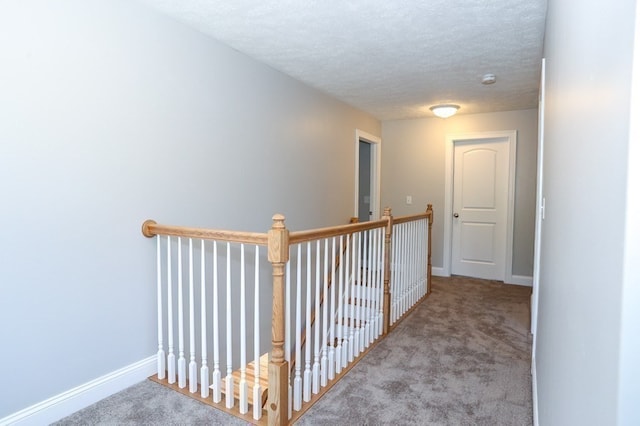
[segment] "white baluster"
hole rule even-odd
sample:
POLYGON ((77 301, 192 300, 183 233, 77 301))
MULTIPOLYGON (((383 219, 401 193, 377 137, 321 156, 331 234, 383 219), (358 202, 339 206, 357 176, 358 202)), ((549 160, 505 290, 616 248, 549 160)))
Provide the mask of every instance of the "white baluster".
POLYGON ((241 284, 240 288, 241 292, 240 299, 240 370, 241 375, 239 386, 239 410, 242 415, 248 412, 248 386, 246 378, 246 366, 247 362, 246 351, 246 292, 245 269, 245 248, 244 244, 240 244, 241 252, 241 284))
POLYGON ((320 326, 320 285, 320 241, 316 240, 316 282, 315 313, 315 323, 314 357, 314 361, 312 374, 313 376, 313 380, 312 393, 317 394, 320 388, 320 335, 319 333, 320 329, 319 324, 320 326))
POLYGON ((399 259, 401 271, 401 275, 400 286, 398 295, 399 299, 398 304, 399 304, 398 313, 398 319, 400 319, 403 314, 404 302, 404 297, 406 285, 407 270, 406 269, 407 264, 406 257, 406 251, 405 247, 406 243, 405 232, 405 224, 400 224, 400 246, 399 259))
POLYGON ((367 290, 370 283, 368 276, 370 269, 368 254, 370 250, 369 249, 370 244, 368 231, 363 231, 362 263, 362 282, 359 313, 360 311, 360 351, 363 352, 365 348, 365 342, 369 340, 367 335, 368 329, 368 325, 366 322, 366 309, 368 302, 367 290))
POLYGON ((351 242, 352 236, 348 235, 346 239, 345 260, 344 277, 345 275, 344 290, 344 295, 342 304, 343 306, 343 319, 341 327, 343 335, 342 364, 342 368, 346 367, 349 359, 349 338, 350 334, 348 325, 349 323, 349 311, 350 291, 349 293, 350 285, 350 275, 351 269, 350 262, 351 256, 350 251, 352 246, 351 242))
POLYGON ((221 402, 221 377, 220 364, 219 341, 219 312, 218 289, 218 264, 217 243, 213 240, 213 322, 213 368, 212 383, 211 387, 213 391, 213 401, 217 403, 221 402))
POLYGON ((404 257, 404 224, 400 224, 398 228, 398 254, 397 261, 399 276, 397 292, 397 305, 396 320, 402 316, 402 304, 404 289, 404 284, 406 273, 405 268, 405 264, 406 260, 404 257))
POLYGON ((376 311, 377 305, 376 295, 377 287, 377 276, 379 267, 377 259, 378 246, 377 235, 377 229, 370 230, 371 236, 371 270, 371 280, 370 293, 371 297, 368 314, 370 324, 369 344, 373 342, 377 336, 377 320, 376 316, 377 310, 376 311))
POLYGON ((371 340, 372 331, 371 328, 371 318, 372 296, 373 279, 372 274, 374 266, 373 263, 373 249, 372 230, 367 230, 367 244, 366 246, 367 250, 366 254, 367 262, 367 285, 365 288, 366 294, 365 298, 365 303, 362 308, 364 317, 366 321, 364 337, 364 347, 368 347, 371 340))
POLYGON ((398 234, 400 230, 398 225, 393 225, 393 234, 391 237, 391 288, 389 289, 391 293, 391 315, 389 323, 390 325, 396 322, 398 307, 398 280, 400 277, 400 269, 398 259, 398 249, 399 243, 398 234))
POLYGON ((231 255, 230 244, 228 241, 225 248, 227 248, 226 253, 226 366, 227 374, 225 378, 225 405, 228 409, 234 407, 234 382, 232 366, 232 332, 231 303, 231 263, 230 265, 231 255))
POLYGON ((311 343, 312 339, 311 332, 311 295, 312 291, 311 270, 311 243, 307 241, 306 254, 307 258, 306 265, 306 309, 305 332, 306 339, 305 344, 305 367, 303 379, 303 400, 306 402, 310 401, 311 397, 311 343))
POLYGON ((375 335, 376 338, 382 334, 382 324, 380 315, 382 304, 381 290, 384 285, 383 280, 382 270, 384 262, 381 257, 384 246, 384 236, 382 233, 382 228, 378 228, 376 231, 376 283, 375 289, 376 293, 375 298, 376 301, 375 306, 375 311, 373 315, 376 332, 375 335))
POLYGON ((188 378, 189 384, 189 390, 191 393, 195 393, 198 387, 196 355, 195 338, 195 312, 194 289, 193 257, 193 242, 192 238, 189 238, 189 318, 190 348, 190 353, 189 374, 188 378))
POLYGON ((262 417, 262 409, 260 375, 261 374, 260 367, 260 309, 259 266, 259 246, 255 245, 255 257, 254 274, 255 278, 254 289, 254 376, 253 399, 253 417, 256 421, 262 417))
POLYGON ((186 387, 186 360, 184 354, 184 341, 183 294, 182 258, 182 252, 181 248, 182 246, 180 237, 178 237, 178 316, 179 347, 178 370, 178 384, 180 388, 186 387))
POLYGON ((413 285, 411 301, 411 307, 417 302, 417 292, 419 289, 419 265, 420 265, 418 257, 419 251, 418 252, 417 229, 417 222, 413 221, 411 224, 412 231, 412 235, 411 242, 412 240, 413 278, 413 285))
POLYGON ((366 267, 365 255, 367 241, 366 238, 366 231, 362 231, 360 234, 358 262, 359 264, 358 271, 359 269, 359 284, 357 294, 356 314, 358 327, 356 331, 356 342, 355 342, 357 349, 356 354, 358 354, 364 350, 364 319, 363 310, 365 293, 364 291, 366 278, 364 268, 366 267))
POLYGON ((385 229, 381 227, 378 231, 378 262, 379 266, 378 277, 377 298, 378 302, 377 307, 377 313, 376 318, 378 319, 377 332, 377 336, 382 335, 383 323, 383 305, 384 295, 383 297, 384 289, 384 276, 385 264, 384 260, 385 246, 384 242, 385 238, 385 229))
POLYGON ((343 235, 340 235, 339 242, 339 246, 338 287, 338 295, 336 301, 338 304, 338 316, 336 328, 336 335, 337 340, 335 360, 335 366, 337 375, 341 372, 343 359, 342 354, 343 326, 343 310, 344 300, 343 296, 344 274, 344 240, 343 235))
POLYGON ((321 369, 321 386, 326 386, 328 374, 327 367, 327 342, 328 338, 327 334, 328 326, 328 305, 327 307, 328 299, 328 293, 329 269, 328 262, 329 258, 328 239, 325 239, 324 250, 324 270, 323 301, 322 306, 323 310, 322 333, 322 346, 321 369))
POLYGON ((167 235, 167 288, 168 330, 168 350, 167 365, 168 383, 173 384, 176 380, 176 360, 174 352, 174 345, 173 326, 174 322, 173 315, 173 300, 172 277, 171 238, 167 235))
POLYGON ((415 243, 415 260, 416 282, 416 289, 414 293, 414 305, 418 301, 420 296, 421 278, 422 278, 421 267, 422 263, 420 258, 421 252, 420 241, 419 226, 419 222, 416 221, 414 225, 415 233, 414 239, 415 243))
POLYGON ((206 399, 209 395, 209 368, 207 362, 207 334, 206 295, 205 252, 205 241, 201 239, 201 248, 200 246, 201 257, 200 261, 201 267, 200 275, 201 281, 201 310, 200 314, 201 324, 201 364, 200 377, 201 397, 206 399))
POLYGON ((425 294, 431 290, 430 285, 432 284, 428 280, 428 247, 429 243, 428 226, 428 221, 426 218, 423 224, 423 259, 424 265, 423 269, 425 276, 425 294))
MULTIPOLYGON (((285 352, 284 357, 291 369, 291 281, 291 258, 286 264, 285 298, 285 335, 284 344, 285 352)), ((291 418, 292 408, 292 397, 291 374, 287 374, 288 407, 288 417, 291 418)))
POLYGON ((400 318, 402 314, 402 303, 404 287, 405 275, 405 269, 404 248, 404 224, 400 224, 398 231, 398 255, 397 260, 399 276, 397 292, 397 304, 396 321, 400 318))
POLYGON ((405 286, 405 291, 404 304, 402 312, 404 316, 407 311, 409 307, 409 298, 411 283, 412 276, 411 275, 411 267, 410 238, 410 228, 408 223, 405 223, 405 253, 402 259, 406 259, 407 279, 405 286))
POLYGON ((359 275, 357 269, 358 262, 357 261, 359 242, 358 244, 359 234, 355 232, 352 237, 352 267, 351 290, 350 315, 348 323, 350 335, 349 342, 349 353, 348 359, 351 363, 357 355, 357 351, 358 345, 355 344, 357 337, 355 326, 355 305, 357 301, 357 288, 359 275))
POLYGON ((414 297, 416 286, 416 257, 415 232, 415 221, 413 221, 408 223, 409 233, 409 250, 408 254, 409 258, 409 263, 411 274, 410 288, 408 301, 407 308, 407 312, 414 303, 414 297))
POLYGON ((296 301, 296 314, 295 335, 296 339, 295 348, 295 374, 293 388, 293 409, 297 411, 301 410, 302 400, 302 393, 301 362, 301 333, 302 329, 301 322, 301 298, 302 288, 301 265, 302 261, 301 248, 301 244, 298 244, 297 250, 296 301))
POLYGON ((337 284, 335 275, 336 267, 336 249, 335 245, 336 241, 334 236, 331 241, 332 248, 331 253, 331 291, 330 293, 331 297, 329 301, 330 307, 330 315, 328 319, 329 325, 329 341, 327 342, 328 346, 328 379, 333 380, 335 377, 335 351, 334 347, 335 335, 335 300, 336 302, 335 293, 336 286, 337 284))
POLYGON ((356 288, 354 293, 355 297, 353 299, 352 312, 354 313, 351 317, 351 327, 354 331, 353 352, 354 359, 360 352, 360 310, 362 291, 362 245, 363 243, 362 238, 363 230, 357 233, 358 241, 358 264, 356 271, 358 278, 356 281, 356 288))
POLYGON ((157 257, 156 255, 157 282, 157 311, 158 333, 158 350, 156 358, 157 358, 157 375, 158 379, 164 379, 166 374, 166 363, 163 342, 163 328, 162 324, 163 320, 162 284, 161 250, 161 237, 157 235, 156 239, 157 257))
POLYGON ((420 294, 420 298, 426 293, 425 289, 426 283, 426 254, 424 250, 424 246, 423 221, 419 222, 419 243, 418 243, 420 250, 419 258, 420 260, 419 264, 420 266, 420 288, 421 286, 420 294))
POLYGON ((423 226, 423 219, 417 223, 418 230, 417 234, 418 256, 417 254, 418 260, 419 282, 418 301, 424 294, 424 290, 425 280, 424 282, 426 267, 424 267, 423 250, 423 226))

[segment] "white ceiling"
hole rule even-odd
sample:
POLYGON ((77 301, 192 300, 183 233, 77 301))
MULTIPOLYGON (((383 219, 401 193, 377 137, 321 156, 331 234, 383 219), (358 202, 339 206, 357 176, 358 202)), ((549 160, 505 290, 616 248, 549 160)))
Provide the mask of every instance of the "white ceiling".
POLYGON ((431 116, 428 107, 436 103, 449 102, 461 105, 460 114, 536 108, 547 0, 317 0, 142 0, 147 4, 266 64, 383 120, 431 116), (495 85, 485 86, 480 81, 484 73, 493 73, 498 77, 495 85))

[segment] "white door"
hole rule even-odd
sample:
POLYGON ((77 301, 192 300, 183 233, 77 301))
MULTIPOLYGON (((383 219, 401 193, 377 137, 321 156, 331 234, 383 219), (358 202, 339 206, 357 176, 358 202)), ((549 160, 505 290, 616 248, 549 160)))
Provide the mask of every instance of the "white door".
POLYGON ((505 266, 510 160, 508 138, 486 139, 456 141, 454 146, 453 201, 451 268, 452 274, 505 281, 505 266))

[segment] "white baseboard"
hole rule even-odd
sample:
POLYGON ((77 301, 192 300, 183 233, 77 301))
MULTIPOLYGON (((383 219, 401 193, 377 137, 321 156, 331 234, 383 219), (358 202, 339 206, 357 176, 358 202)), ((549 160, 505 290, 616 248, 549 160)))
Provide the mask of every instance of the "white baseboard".
POLYGON ((531 375, 532 373, 532 394, 533 416, 533 426, 538 426, 539 424, 538 414, 537 381, 536 365, 535 356, 532 356, 531 375))
POLYGON ((49 424, 56 421, 145 379, 156 372, 156 356, 154 355, 110 373, 33 405, 1 419, 0 425, 19 425, 24 426, 49 424))
POLYGON ((532 276, 510 275, 512 276, 506 278, 505 281, 506 284, 512 284, 532 287, 533 283, 533 278, 532 276))
POLYGON ((444 268, 440 267, 433 267, 432 265, 432 274, 433 276, 446 277, 450 275, 445 275, 444 270, 444 268))

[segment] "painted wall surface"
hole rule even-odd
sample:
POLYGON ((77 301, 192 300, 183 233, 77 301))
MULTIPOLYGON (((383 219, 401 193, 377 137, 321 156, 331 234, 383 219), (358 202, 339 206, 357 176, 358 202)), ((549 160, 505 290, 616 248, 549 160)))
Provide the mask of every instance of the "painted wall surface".
POLYGON ((0 247, 0 335, 4 390, 0 399, 0 418, 155 353, 154 241, 141 236, 140 225, 150 217, 162 223, 266 232, 276 211, 286 215, 291 230, 345 223, 352 214, 354 194, 355 128, 379 136, 381 123, 370 116, 345 105, 137 3, 126 0, 1 1, 0 7, 0 194, 3 229, 0 247))
POLYGON ((433 227, 433 254, 432 260, 434 267, 442 267, 443 263, 445 176, 445 140, 447 134, 494 131, 499 130, 517 130, 517 145, 513 256, 513 275, 531 276, 533 268, 533 250, 535 219, 536 160, 537 150, 537 109, 455 116, 447 119, 433 118, 408 120, 386 121, 382 124, 383 141, 382 148, 382 206, 393 206, 393 215, 413 214, 423 210, 429 202, 433 204, 435 221, 433 227), (406 195, 413 195, 413 205, 405 205, 406 195))
POLYGON ((622 293, 621 332, 620 331, 621 347, 620 351, 618 416, 620 425, 629 426, 640 424, 640 405, 637 400, 640 393, 640 318, 640 247, 640 179, 640 122, 636 117, 640 117, 640 6, 636 3, 631 102, 629 114, 630 124, 629 150, 627 155, 628 161, 626 216, 624 273, 622 293))
POLYGON ((625 239, 640 237, 628 234, 625 225, 628 169, 631 73, 636 0, 624 0, 609 8, 598 0, 549 1, 545 46, 546 68, 546 92, 543 196, 546 200, 546 216, 542 226, 542 236, 536 361, 539 423, 543 425, 591 425, 638 424, 638 420, 618 416, 618 400, 638 397, 620 394, 619 379, 627 373, 620 368, 621 329, 631 326, 637 331, 637 324, 621 323, 621 314, 625 239))

